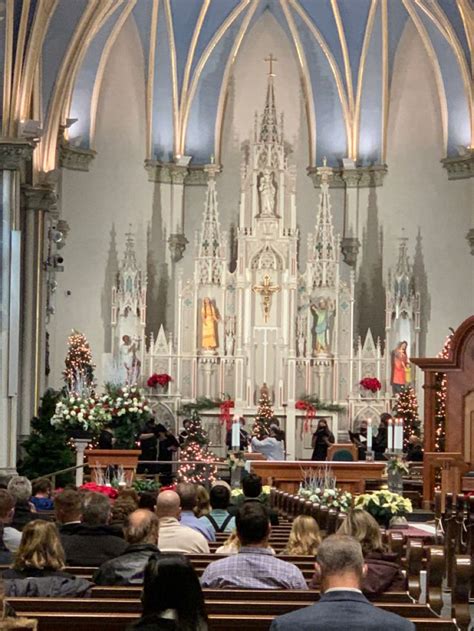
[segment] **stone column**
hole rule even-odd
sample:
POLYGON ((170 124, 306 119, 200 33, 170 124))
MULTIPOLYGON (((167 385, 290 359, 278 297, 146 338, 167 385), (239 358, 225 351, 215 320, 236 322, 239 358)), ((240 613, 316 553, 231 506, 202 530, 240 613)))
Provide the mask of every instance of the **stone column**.
POLYGON ((51 186, 26 186, 22 187, 22 206, 24 210, 24 232, 23 255, 24 276, 23 285, 23 304, 21 362, 20 372, 21 384, 21 396, 19 401, 20 421, 19 433, 22 439, 30 433, 30 420, 37 412, 40 400, 45 388, 45 290, 44 262, 46 257, 44 249, 47 230, 46 222, 47 214, 56 208, 57 198, 51 186))
POLYGON ((353 168, 343 168, 341 175, 345 185, 344 220, 344 231, 341 246, 344 262, 351 267, 356 267, 358 254, 360 247, 360 242, 358 236, 359 190, 360 174, 354 163, 353 168))
POLYGON ((19 388, 20 343, 21 255, 20 192, 21 172, 25 170, 25 163, 31 160, 34 144, 24 140, 10 139, 1 139, 0 144, 0 181, 1 193, 0 216, 0 399, 0 473, 14 473, 16 469, 17 435, 17 404, 19 388))

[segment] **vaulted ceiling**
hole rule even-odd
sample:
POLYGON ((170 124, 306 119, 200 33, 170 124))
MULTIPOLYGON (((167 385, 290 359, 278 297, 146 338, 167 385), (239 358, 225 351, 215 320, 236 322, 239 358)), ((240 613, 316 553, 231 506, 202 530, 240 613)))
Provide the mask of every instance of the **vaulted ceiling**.
POLYGON ((410 20, 414 25, 426 49, 436 81, 445 155, 456 154, 458 146, 472 145, 472 11, 467 0, 22 0, 0 2, 0 70, 4 82, 2 120, 3 136, 15 136, 19 119, 29 118, 40 119, 45 130, 40 149, 40 169, 53 169, 58 132, 69 117, 78 119, 69 132, 71 142, 85 148, 93 147, 101 83, 110 51, 127 18, 136 21, 145 62, 144 83, 147 96, 147 140, 144 157, 168 161, 179 155, 191 155, 194 162, 207 162, 211 154, 219 155, 226 91, 232 66, 253 26, 266 10, 272 13, 293 48, 304 86, 311 150, 310 163, 320 163, 325 154, 332 162, 347 156, 365 163, 386 161, 386 134, 394 60, 402 33, 410 20))

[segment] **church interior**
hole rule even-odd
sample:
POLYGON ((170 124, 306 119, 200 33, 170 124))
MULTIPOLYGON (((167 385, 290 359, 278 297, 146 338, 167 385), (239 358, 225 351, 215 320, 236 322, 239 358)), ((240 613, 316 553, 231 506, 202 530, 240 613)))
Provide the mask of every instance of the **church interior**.
MULTIPOLYGON (((62 487, 129 488, 143 493, 200 483, 210 491, 215 480, 224 480, 236 499, 247 476, 260 476, 272 511, 281 518, 269 537, 275 553, 288 555, 288 534, 299 516, 313 517, 325 536, 343 532, 358 507, 364 509, 383 525, 383 542, 397 558, 407 583, 398 601, 379 594, 380 610, 396 613, 415 624, 394 629, 468 629, 471 617, 469 602, 474 566, 474 206, 473 9, 469 0, 6 0, 0 3, 0 72, 3 85, 0 148, 0 495, 18 475, 35 483, 48 479, 52 496, 62 487), (386 519, 373 507, 387 488, 399 504, 386 519)), ((188 629, 287 629, 274 618, 294 610, 283 592, 271 604, 237 595, 220 608, 206 591, 207 625, 188 629)), ((23 597, 15 611, 44 629, 63 629, 72 620, 82 628, 124 629, 142 610, 123 607, 124 619, 114 618, 114 601, 89 609, 42 607, 23 597)), ((2 500, 0 496, 0 562, 11 550, 3 534, 2 500)), ((191 564, 206 576, 209 558, 195 554, 191 564)), ((309 556, 294 559, 308 580, 309 556)), ((91 598, 121 598, 103 588, 91 598)), ((52 503, 42 519, 54 519, 52 503)), ((299 608, 311 601, 294 596, 299 608)), ((139 591, 122 595, 138 601, 139 591)))

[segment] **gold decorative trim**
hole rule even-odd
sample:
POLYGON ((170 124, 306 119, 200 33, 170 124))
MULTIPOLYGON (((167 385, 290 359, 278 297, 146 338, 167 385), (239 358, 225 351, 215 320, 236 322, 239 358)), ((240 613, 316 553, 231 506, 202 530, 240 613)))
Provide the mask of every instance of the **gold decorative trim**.
POLYGON ((316 152, 317 131, 314 104, 314 98, 312 89, 311 78, 309 74, 306 56, 292 15, 288 5, 287 0, 279 0, 289 27, 299 62, 303 81, 303 89, 308 129, 308 144, 309 166, 315 166, 316 152))
MULTIPOLYGON (((352 72, 344 28, 338 5, 336 0, 331 0, 331 5, 337 28, 344 62, 348 97, 351 114, 353 117, 354 113, 354 100, 352 76, 352 72)), ((351 157, 355 160, 355 156, 348 156, 351 157)), ((354 146, 352 150, 356 150, 354 146)))
POLYGON ((443 151, 446 155, 447 149, 447 139, 448 135, 447 128, 448 115, 447 110, 447 103, 443 80, 438 60, 432 44, 428 34, 415 9, 412 4, 412 0, 402 0, 405 7, 419 33, 433 67, 440 105, 443 145, 443 151))
POLYGON ((297 0, 289 0, 309 29, 325 54, 334 76, 341 104, 346 130, 346 135, 348 155, 352 155, 352 127, 353 123, 352 118, 344 88, 344 84, 337 64, 325 40, 317 27, 309 17, 304 9, 298 4, 297 0))
POLYGON ((178 154, 182 153, 179 146, 179 139, 181 135, 180 130, 179 94, 178 85, 177 71, 176 50, 170 0, 164 0, 165 12, 168 30, 168 41, 170 49, 171 70, 173 107, 173 123, 174 127, 173 136, 173 144, 175 157, 178 154))
POLYGON ((387 0, 381 0, 382 51, 382 96, 381 147, 381 162, 386 163, 387 143, 388 123, 390 100, 389 71, 389 57, 388 44, 389 40, 388 31, 388 9, 387 0))
POLYGON ((216 163, 220 164, 221 159, 222 139, 222 129, 227 99, 228 85, 232 68, 244 37, 248 29, 249 24, 255 12, 258 5, 255 3, 249 7, 245 16, 236 39, 234 42, 233 47, 227 61, 220 90, 216 119, 214 134, 214 152, 216 163))
POLYGON ((180 135, 178 143, 180 148, 180 153, 184 154, 184 139, 182 135, 183 131, 182 120, 182 116, 183 112, 182 108, 186 100, 192 63, 199 36, 201 32, 203 23, 209 7, 211 0, 204 0, 193 34, 188 52, 188 54, 183 77, 183 83, 181 92, 180 109, 180 135))
MULTIPOLYGON (((101 88, 106 65, 112 48, 116 40, 122 29, 125 22, 136 4, 137 0, 130 0, 124 7, 121 14, 113 28, 106 42, 102 52, 95 79, 91 98, 90 117, 90 147, 93 147, 95 139, 97 112, 101 88)), ((109 18, 113 11, 108 14, 109 18)))
POLYGON ((374 22, 379 0, 372 0, 368 15, 361 54, 359 62, 359 68, 357 82, 357 89, 353 123, 353 154, 352 159, 357 160, 359 153, 360 127, 360 119, 361 101, 366 58, 372 35, 374 22))
POLYGON ((20 99, 21 86, 24 58, 24 51, 30 5, 30 0, 23 0, 21 11, 20 23, 17 37, 16 48, 16 54, 14 63, 13 84, 11 98, 9 124, 8 128, 10 137, 16 134, 16 128, 18 121, 16 117, 17 109, 20 99))
POLYGON ((155 66, 157 28, 159 13, 159 0, 153 0, 150 31, 149 53, 148 64, 148 72, 146 88, 146 148, 146 159, 151 159, 153 156, 152 152, 153 150, 153 100, 154 80, 155 66))
POLYGON ((191 83, 186 102, 182 104, 183 111, 182 118, 182 132, 181 136, 183 140, 182 145, 178 148, 181 154, 185 154, 185 141, 188 121, 191 107, 202 71, 212 52, 230 26, 252 0, 241 0, 241 3, 230 13, 214 35, 201 56, 195 70, 191 83))

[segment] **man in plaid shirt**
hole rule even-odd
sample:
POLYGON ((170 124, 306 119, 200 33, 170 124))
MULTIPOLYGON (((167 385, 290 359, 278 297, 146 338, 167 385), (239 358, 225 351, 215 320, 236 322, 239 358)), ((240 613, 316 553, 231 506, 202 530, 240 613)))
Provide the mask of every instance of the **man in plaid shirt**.
POLYGON ((202 575, 201 581, 202 587, 212 588, 243 589, 309 589, 301 572, 296 566, 275 557, 267 544, 271 529, 267 510, 262 504, 255 502, 243 504, 237 513, 236 520, 237 534, 241 544, 240 552, 225 559, 218 560, 209 564, 202 575))

